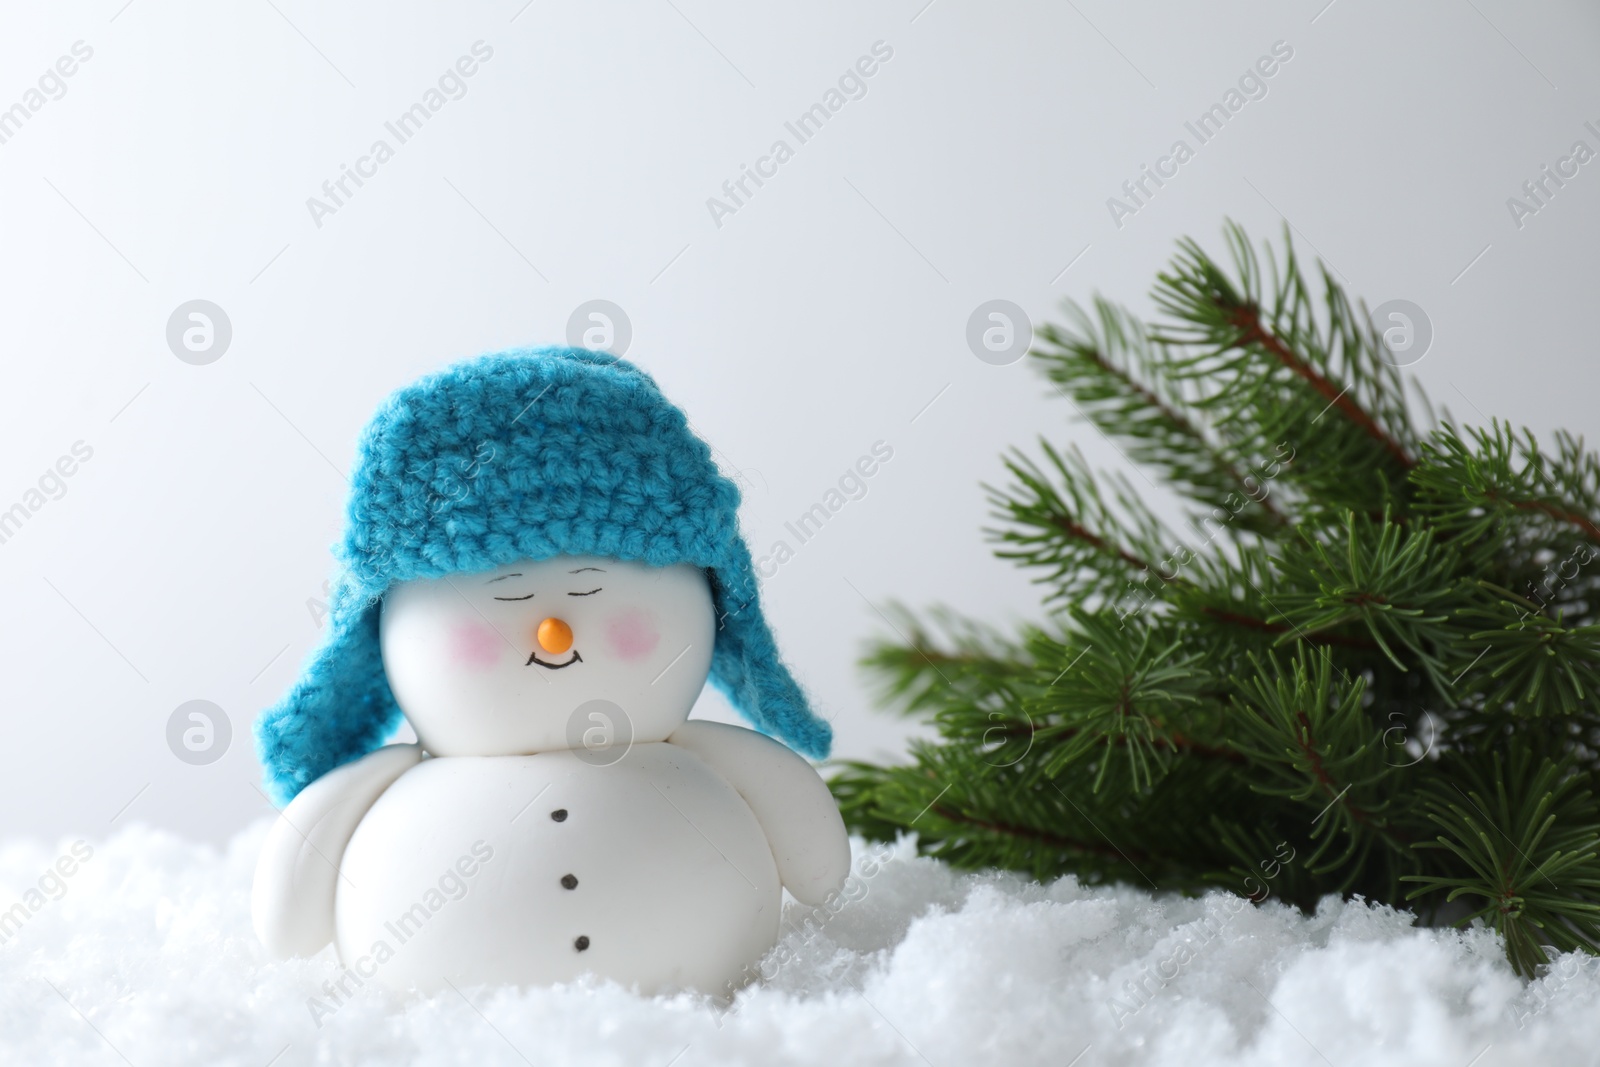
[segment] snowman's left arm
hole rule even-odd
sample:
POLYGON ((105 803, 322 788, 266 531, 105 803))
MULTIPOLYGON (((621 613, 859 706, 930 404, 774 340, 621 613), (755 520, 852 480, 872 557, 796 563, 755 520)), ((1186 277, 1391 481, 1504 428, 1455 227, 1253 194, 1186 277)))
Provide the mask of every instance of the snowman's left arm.
POLYGON ((851 860, 848 835, 837 807, 825 783, 809 763, 775 740, 739 726, 693 719, 680 726, 667 740, 694 753, 720 773, 746 801, 767 835, 782 883, 802 904, 817 905, 842 888, 849 873, 851 860))

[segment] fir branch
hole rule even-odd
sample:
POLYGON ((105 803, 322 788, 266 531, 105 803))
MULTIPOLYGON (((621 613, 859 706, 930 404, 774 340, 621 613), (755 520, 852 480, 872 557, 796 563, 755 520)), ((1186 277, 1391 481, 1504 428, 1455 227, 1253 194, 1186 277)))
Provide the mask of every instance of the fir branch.
POLYGON ((1092 787, 1098 793, 1115 763, 1120 765, 1131 788, 1143 789, 1166 772, 1170 755, 1179 750, 1175 738, 1192 729, 1189 711, 1201 702, 1199 694, 1210 681, 1198 668, 1199 656, 1185 654, 1149 623, 1136 623, 1131 641, 1125 626, 1108 612, 1097 614, 1075 609, 1070 614, 1073 625, 1071 644, 1062 644, 1041 633, 1032 641, 1036 658, 1069 662, 1056 678, 1023 704, 1037 741, 1050 744, 1052 751, 1041 772, 1054 780, 1069 768, 1099 756, 1092 787), (1120 762, 1108 757, 1113 749, 1120 754, 1120 762))
POLYGON ((1381 646, 1375 641, 1347 635, 1306 631, 1286 622, 1272 620, 1205 604, 1200 610, 1209 618, 1234 626, 1242 627, 1275 637, 1280 644, 1284 638, 1295 637, 1315 645, 1335 645, 1354 648, 1377 649, 1381 646))
POLYGON ((1401 527, 1386 514, 1380 523, 1349 512, 1341 539, 1303 536, 1283 554, 1279 567, 1288 587, 1275 601, 1283 606, 1281 620, 1295 629, 1280 642, 1299 636, 1309 637, 1358 623, 1395 668, 1404 672, 1410 663, 1424 669, 1443 698, 1452 696, 1449 664, 1456 662, 1457 636, 1449 606, 1461 599, 1455 583, 1460 561, 1450 546, 1438 544, 1430 531, 1401 527))
POLYGON ((1263 481, 1243 473, 1193 416, 1178 410, 1186 402, 1180 383, 1170 379, 1168 362, 1138 320, 1125 310, 1097 297, 1093 314, 1069 301, 1064 309, 1073 326, 1064 330, 1048 323, 1040 329, 1042 347, 1032 353, 1056 388, 1067 391, 1081 412, 1106 435, 1123 443, 1132 462, 1157 469, 1168 482, 1208 508, 1223 508, 1236 499, 1247 509, 1239 524, 1243 530, 1283 524, 1288 520, 1263 490, 1263 481))
POLYGON ((1076 450, 1047 443, 1004 457, 1011 485, 989 491, 996 556, 1033 569, 1044 590, 1047 621, 1000 634, 936 611, 932 630, 902 612, 898 640, 876 643, 867 660, 887 699, 932 724, 935 738, 912 741, 907 765, 845 764, 831 784, 849 826, 879 840, 914 833, 920 850, 963 867, 1007 866, 1044 880, 1066 874, 1188 891, 1223 885, 1259 900, 1270 894, 1306 908, 1331 891, 1436 912, 1450 900, 1465 899, 1502 934, 1511 963, 1526 975, 1553 950, 1600 950, 1600 709, 1600 458, 1564 432, 1549 447, 1503 423, 1465 430, 1447 418, 1418 435, 1402 382, 1373 327, 1323 268, 1317 297, 1292 252, 1258 254, 1231 225, 1227 268, 1187 240, 1154 292, 1160 320, 1146 324, 1103 300, 1065 329, 1045 328, 1035 364, 1126 456, 1211 513, 1193 521, 1203 544, 1178 542, 1124 478, 1093 475, 1076 450), (1266 455, 1258 488, 1282 479, 1270 503, 1252 504, 1237 492, 1266 455))
POLYGON ((1467 649, 1479 649, 1470 666, 1469 692, 1476 694, 1474 702, 1480 708, 1503 710, 1516 717, 1572 716, 1585 713, 1594 693, 1600 692, 1600 625, 1563 625, 1563 620, 1542 614, 1539 605, 1495 585, 1479 581, 1479 585, 1497 598, 1482 608, 1469 608, 1460 613, 1463 621, 1492 624, 1494 629, 1481 629, 1467 635, 1467 649))
POLYGON ((1282 265, 1268 248, 1264 263, 1236 225, 1225 231, 1236 277, 1231 277, 1193 241, 1184 240, 1170 269, 1160 275, 1153 298, 1168 318, 1152 330, 1154 339, 1174 352, 1174 373, 1208 390, 1195 406, 1211 414, 1218 430, 1231 438, 1233 447, 1258 452, 1284 441, 1300 441, 1305 459, 1288 473, 1313 504, 1346 506, 1374 514, 1403 497, 1412 459, 1413 433, 1395 370, 1375 329, 1355 310, 1326 269, 1320 270, 1323 292, 1320 308, 1312 298, 1286 232, 1282 265))
POLYGON ((1237 703, 1235 746, 1269 777, 1254 789, 1291 800, 1314 812, 1310 836, 1321 843, 1306 861, 1324 871, 1335 871, 1378 842, 1391 846, 1402 841, 1387 815, 1391 801, 1382 785, 1389 768, 1362 707, 1365 684, 1359 677, 1342 686, 1335 684, 1330 656, 1301 649, 1287 667, 1273 658, 1251 659, 1254 672, 1242 684, 1237 703), (1345 847, 1341 854, 1332 850, 1341 839, 1345 847))
POLYGON ((925 714, 937 720, 978 709, 985 717, 996 720, 1019 717, 1023 691, 1034 684, 1027 673, 1017 670, 1027 642, 1010 642, 997 633, 940 608, 930 612, 931 629, 901 605, 891 604, 884 611, 902 642, 875 641, 862 661, 879 681, 879 697, 907 714, 925 714))
POLYGON ((1600 809, 1581 775, 1552 760, 1537 761, 1530 751, 1513 749, 1508 759, 1498 750, 1479 760, 1456 760, 1452 779, 1433 782, 1427 792, 1428 819, 1441 831, 1435 839, 1413 847, 1443 855, 1448 863, 1439 871, 1407 876, 1402 880, 1420 885, 1409 897, 1444 890, 1449 901, 1465 896, 1481 903, 1456 925, 1483 918, 1504 937, 1509 958, 1517 972, 1530 977, 1538 965, 1548 962, 1547 945, 1564 951, 1600 949, 1600 816, 1600 809))
POLYGON ((1183 580, 1176 574, 1163 574, 1163 545, 1177 542, 1121 478, 1110 480, 1116 507, 1106 499, 1106 494, 1076 448, 1061 452, 1045 441, 1039 444, 1050 470, 1017 451, 1003 459, 1016 484, 1007 491, 986 486, 995 517, 1008 525, 986 531, 1001 546, 995 555, 1044 571, 1035 581, 1055 584, 1051 601, 1112 603, 1125 598, 1136 581, 1146 589, 1154 578, 1162 587, 1183 580))
POLYGON ((959 812, 948 806, 935 803, 929 810, 940 819, 960 825, 979 828, 994 833, 1041 843, 1072 853, 1107 858, 1119 858, 1129 863, 1150 859, 1136 849, 1131 855, 1108 842, 1072 838, 1044 830, 981 818, 959 812))
POLYGON ((1415 465, 1415 461, 1394 437, 1387 432, 1370 414, 1350 399, 1348 387, 1340 388, 1317 370, 1310 360, 1292 350, 1278 337, 1269 331, 1262 320, 1259 307, 1252 303, 1244 303, 1230 309, 1229 321, 1239 333, 1232 343, 1237 346, 1256 346, 1272 356, 1311 386, 1313 390, 1359 429, 1378 442, 1401 467, 1408 470, 1415 465))
POLYGON ((1423 444, 1422 462, 1411 478, 1422 493, 1421 505, 1434 521, 1471 542, 1494 538, 1496 525, 1518 526, 1546 521, 1575 530, 1592 543, 1600 542, 1600 459, 1584 450, 1581 440, 1563 432, 1556 435, 1557 455, 1548 456, 1530 431, 1519 432, 1497 418, 1487 427, 1462 428, 1448 421, 1423 444))

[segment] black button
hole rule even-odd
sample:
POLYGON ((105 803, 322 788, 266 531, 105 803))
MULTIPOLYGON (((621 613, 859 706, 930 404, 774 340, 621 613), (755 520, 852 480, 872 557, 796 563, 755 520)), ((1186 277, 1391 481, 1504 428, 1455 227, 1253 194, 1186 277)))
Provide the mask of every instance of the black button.
POLYGON ((585 935, 581 935, 575 939, 574 944, 575 949, 580 952, 587 950, 590 944, 590 939, 585 935))
POLYGON ((563 887, 569 890, 575 889, 578 885, 578 881, 576 877, 570 873, 565 875, 561 879, 561 883, 563 887))
POLYGON ((554 821, 559 822, 565 821, 568 815, 567 809, 557 809, 551 812, 551 817, 554 821))

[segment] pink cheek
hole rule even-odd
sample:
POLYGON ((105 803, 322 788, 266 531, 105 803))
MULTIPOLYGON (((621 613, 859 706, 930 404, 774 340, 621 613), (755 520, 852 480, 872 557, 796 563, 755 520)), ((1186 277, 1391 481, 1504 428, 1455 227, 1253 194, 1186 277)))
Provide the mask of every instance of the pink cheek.
POLYGON ((605 620, 605 635, 608 646, 617 657, 624 661, 636 661, 649 655, 658 646, 660 635, 649 615, 637 610, 628 610, 605 620))
POLYGON ((505 643, 494 629, 480 621, 459 621, 449 634, 450 654, 453 662, 459 665, 478 668, 493 667, 500 659, 505 643))

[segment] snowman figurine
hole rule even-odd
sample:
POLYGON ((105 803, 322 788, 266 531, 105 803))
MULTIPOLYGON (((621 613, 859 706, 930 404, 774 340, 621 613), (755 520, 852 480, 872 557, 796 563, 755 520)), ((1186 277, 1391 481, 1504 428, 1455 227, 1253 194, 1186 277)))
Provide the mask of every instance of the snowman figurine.
POLYGON ((802 756, 825 757, 831 736, 781 661, 760 609, 750 555, 737 527, 738 490, 717 471, 709 449, 641 369, 606 354, 574 348, 507 352, 461 363, 393 394, 362 436, 325 637, 287 697, 257 720, 256 742, 274 798, 285 804, 259 857, 251 900, 256 934, 277 957, 309 956, 334 943, 345 969, 339 989, 372 982, 398 991, 486 983, 545 985, 592 973, 650 993, 684 989, 726 994, 777 939, 784 888, 804 905, 829 903, 849 874, 849 840, 826 785, 802 756), (687 717, 708 676, 757 730, 687 717), (405 718, 417 742, 383 745, 405 718))

